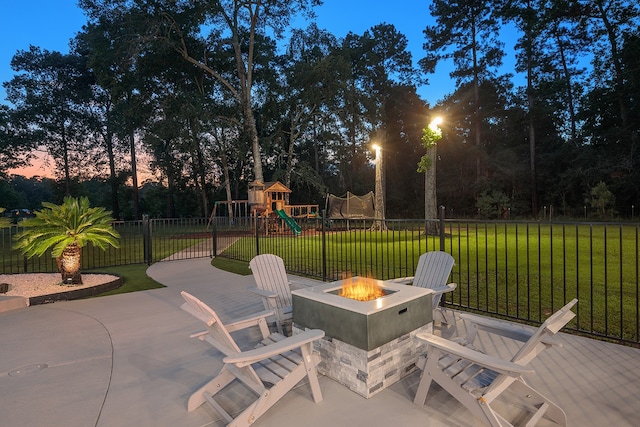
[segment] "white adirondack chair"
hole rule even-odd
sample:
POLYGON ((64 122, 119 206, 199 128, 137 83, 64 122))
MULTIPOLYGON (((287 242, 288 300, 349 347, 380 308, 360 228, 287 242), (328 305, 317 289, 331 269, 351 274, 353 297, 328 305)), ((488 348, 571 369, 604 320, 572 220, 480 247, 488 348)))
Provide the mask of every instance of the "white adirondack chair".
POLYGON ((317 403, 323 400, 318 380, 316 368, 319 361, 318 353, 313 353, 313 341, 324 337, 324 332, 320 330, 309 330, 291 337, 285 337, 278 333, 269 335, 265 318, 273 312, 264 312, 250 318, 246 318, 225 326, 211 308, 192 295, 183 291, 182 295, 185 301, 181 308, 205 323, 208 330, 191 335, 209 343, 224 354, 224 365, 218 374, 192 394, 187 403, 188 411, 192 411, 206 402, 224 419, 228 426, 248 426, 252 424, 290 390, 307 376, 311 388, 313 399, 317 403), (214 397, 235 380, 238 380, 257 396, 256 400, 234 418, 220 404, 214 397), (264 338, 258 347, 242 352, 229 333, 252 326, 259 326, 264 338))
POLYGON ((454 259, 450 254, 440 251, 433 251, 424 253, 420 257, 416 269, 415 276, 396 279, 392 280, 397 283, 413 283, 413 286, 417 286, 434 290, 432 303, 434 317, 439 312, 444 320, 444 323, 449 324, 448 320, 440 305, 441 298, 444 293, 451 292, 456 288, 457 284, 453 283, 447 283, 454 264, 454 259))
POLYGON ((278 332, 284 333, 284 324, 292 318, 292 296, 290 286, 283 260, 279 256, 272 254, 262 254, 255 257, 250 261, 249 266, 251 270, 257 286, 249 289, 261 297, 266 310, 272 310, 275 314, 276 325, 278 332))
POLYGON ((540 352, 557 343, 552 337, 576 315, 570 310, 578 301, 574 299, 547 319, 535 332, 517 326, 509 322, 469 315, 460 315, 469 325, 469 333, 466 338, 454 342, 431 334, 421 333, 416 336, 427 342, 427 356, 419 361, 418 365, 423 370, 421 380, 415 396, 414 403, 420 406, 424 405, 432 380, 436 382, 466 407, 479 419, 489 426, 498 427, 512 426, 511 422, 503 415, 499 414, 493 404, 496 399, 503 395, 517 398, 526 405, 529 417, 522 424, 531 427, 544 417, 562 426, 567 426, 566 415, 563 410, 549 399, 528 385, 522 375, 535 372, 527 366, 540 352), (509 361, 487 355, 473 348, 473 342, 478 330, 482 330, 526 342, 509 361))

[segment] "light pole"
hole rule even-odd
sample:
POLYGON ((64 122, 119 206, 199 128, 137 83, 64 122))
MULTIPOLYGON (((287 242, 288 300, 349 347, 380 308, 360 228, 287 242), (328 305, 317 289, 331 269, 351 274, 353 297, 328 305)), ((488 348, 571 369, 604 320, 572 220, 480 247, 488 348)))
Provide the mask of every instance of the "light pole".
POLYGON ((442 137, 441 129, 438 127, 444 120, 440 117, 434 117, 426 129, 423 129, 422 141, 426 151, 419 164, 418 172, 425 172, 425 234, 436 234, 438 231, 438 224, 437 220, 438 216, 436 189, 436 172, 437 150, 437 143, 442 137))
POLYGON ((386 224, 384 221, 385 217, 384 194, 384 181, 383 160, 382 149, 379 145, 375 144, 371 147, 375 150, 376 155, 375 158, 375 221, 371 228, 372 231, 381 231, 386 230, 386 224))

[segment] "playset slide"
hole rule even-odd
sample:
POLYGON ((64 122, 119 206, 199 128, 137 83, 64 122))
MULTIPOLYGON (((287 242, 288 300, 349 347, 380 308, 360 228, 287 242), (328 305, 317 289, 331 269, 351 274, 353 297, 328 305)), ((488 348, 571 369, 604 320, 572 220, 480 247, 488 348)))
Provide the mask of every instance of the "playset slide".
POLYGON ((295 235, 300 235, 302 230, 301 231, 301 227, 297 224, 295 220, 289 216, 288 216, 284 210, 276 210, 276 212, 280 218, 282 218, 286 224, 287 224, 294 234, 295 235))

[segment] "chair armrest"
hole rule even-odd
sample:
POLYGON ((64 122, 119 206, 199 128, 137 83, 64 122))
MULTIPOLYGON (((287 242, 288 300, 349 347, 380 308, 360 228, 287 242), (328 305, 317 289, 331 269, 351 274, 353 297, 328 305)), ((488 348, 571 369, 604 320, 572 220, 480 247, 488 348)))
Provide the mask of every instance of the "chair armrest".
POLYGON ((268 345, 222 358, 223 362, 235 365, 239 367, 244 367, 283 353, 287 351, 299 348, 308 343, 312 342, 321 338, 325 335, 324 331, 316 329, 312 329, 292 336, 268 345))
POLYGON ((290 274, 287 274, 287 277, 289 285, 292 289, 303 289, 320 285, 326 284, 326 282, 320 280, 302 277, 290 274))
POLYGON ((259 321, 275 314, 272 310, 265 310, 253 315, 248 316, 241 318, 236 319, 231 323, 225 324, 226 329, 231 332, 248 328, 248 327, 259 326, 259 321))
POLYGON ((275 298, 279 295, 277 293, 259 288, 257 287, 250 287, 249 290, 250 291, 264 298, 275 298))
POLYGON ((452 354, 482 366, 507 375, 514 376, 518 376, 524 374, 532 374, 536 372, 525 366, 491 356, 469 348, 435 335, 427 333, 419 333, 415 335, 426 342, 430 346, 435 347, 448 354, 452 354))
POLYGON ((415 277, 413 276, 409 276, 411 277, 405 277, 392 279, 388 280, 394 283, 407 285, 413 282, 415 277))
POLYGON ((433 294, 437 295, 438 294, 443 294, 445 293, 454 291, 456 289, 457 285, 456 283, 450 283, 441 287, 435 288, 431 288, 433 292, 433 294))
POLYGON ((293 312, 293 307, 291 306, 287 306, 285 307, 281 307, 279 311, 283 314, 292 314, 293 312))
POLYGON ((487 317, 473 315, 466 313, 461 313, 460 316, 463 320, 467 321, 476 326, 477 329, 486 331, 490 333, 517 340, 525 343, 535 332, 534 330, 527 330, 511 322, 489 318, 487 317))

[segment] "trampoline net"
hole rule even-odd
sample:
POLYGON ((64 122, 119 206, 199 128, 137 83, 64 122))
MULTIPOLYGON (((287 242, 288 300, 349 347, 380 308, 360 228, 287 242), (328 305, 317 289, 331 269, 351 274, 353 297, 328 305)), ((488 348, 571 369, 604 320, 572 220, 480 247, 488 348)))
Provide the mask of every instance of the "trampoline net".
POLYGON ((374 200, 374 193, 370 192, 362 196, 357 196, 347 191, 346 196, 340 197, 330 194, 327 197, 327 214, 329 218, 359 219, 372 218, 375 216, 374 200))

